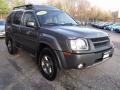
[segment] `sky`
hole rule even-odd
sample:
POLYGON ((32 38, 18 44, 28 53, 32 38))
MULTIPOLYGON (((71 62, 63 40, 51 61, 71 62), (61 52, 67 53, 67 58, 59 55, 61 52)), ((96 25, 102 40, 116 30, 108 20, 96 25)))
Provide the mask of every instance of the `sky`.
POLYGON ((120 11, 120 0, 87 0, 93 5, 95 5, 103 9, 107 10, 116 11, 120 11))
MULTIPOLYGON (((120 0, 88 0, 93 6, 97 6, 105 10, 118 11, 120 11, 120 0)), ((40 4, 44 2, 49 1, 49 0, 25 0, 32 3, 37 4, 39 3, 40 4)), ((53 1, 55 0, 50 0, 52 1, 53 1)))

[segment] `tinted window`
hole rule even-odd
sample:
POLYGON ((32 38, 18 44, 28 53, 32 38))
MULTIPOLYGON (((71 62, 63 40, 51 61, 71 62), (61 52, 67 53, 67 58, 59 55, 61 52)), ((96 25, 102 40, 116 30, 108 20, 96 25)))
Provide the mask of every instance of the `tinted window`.
POLYGON ((23 12, 21 11, 19 11, 14 14, 14 18, 13 23, 16 24, 20 25, 21 23, 21 19, 23 12))
POLYGON ((12 18, 14 13, 11 13, 7 18, 7 24, 12 24, 12 18))
POLYGON ((28 12, 24 14, 23 19, 23 23, 22 21, 23 25, 25 25, 26 27, 27 22, 34 22, 35 24, 35 20, 34 15, 35 14, 28 12))

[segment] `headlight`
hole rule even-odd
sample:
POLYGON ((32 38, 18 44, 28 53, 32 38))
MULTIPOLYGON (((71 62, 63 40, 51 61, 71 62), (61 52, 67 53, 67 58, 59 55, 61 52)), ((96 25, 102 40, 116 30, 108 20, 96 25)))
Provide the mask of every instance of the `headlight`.
POLYGON ((72 50, 88 50, 89 48, 88 43, 86 39, 78 39, 74 40, 70 40, 70 45, 72 50))

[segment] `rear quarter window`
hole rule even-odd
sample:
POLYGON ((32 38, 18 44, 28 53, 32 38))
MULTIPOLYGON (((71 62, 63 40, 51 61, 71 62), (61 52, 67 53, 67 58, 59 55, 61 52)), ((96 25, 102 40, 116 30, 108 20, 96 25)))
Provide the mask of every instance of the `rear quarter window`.
POLYGON ((15 24, 20 25, 21 23, 21 18, 23 14, 23 12, 22 11, 18 11, 16 12, 15 13, 13 19, 13 24, 15 24))
POLYGON ((8 24, 12 24, 12 21, 14 13, 10 13, 8 17, 7 18, 6 23, 8 24))

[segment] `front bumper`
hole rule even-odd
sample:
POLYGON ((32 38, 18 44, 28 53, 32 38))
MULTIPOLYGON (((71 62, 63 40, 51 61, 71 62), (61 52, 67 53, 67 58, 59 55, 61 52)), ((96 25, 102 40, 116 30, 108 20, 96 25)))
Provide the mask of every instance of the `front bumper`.
POLYGON ((83 66, 82 68, 90 67, 90 66, 98 64, 103 62, 109 58, 112 57, 114 49, 112 48, 110 48, 102 51, 90 53, 84 54, 71 54, 70 56, 66 56, 66 58, 64 55, 64 60, 66 61, 63 61, 63 67, 66 69, 80 69, 78 68, 81 63, 83 66), (105 56, 107 52, 107 54, 109 55, 105 56))

